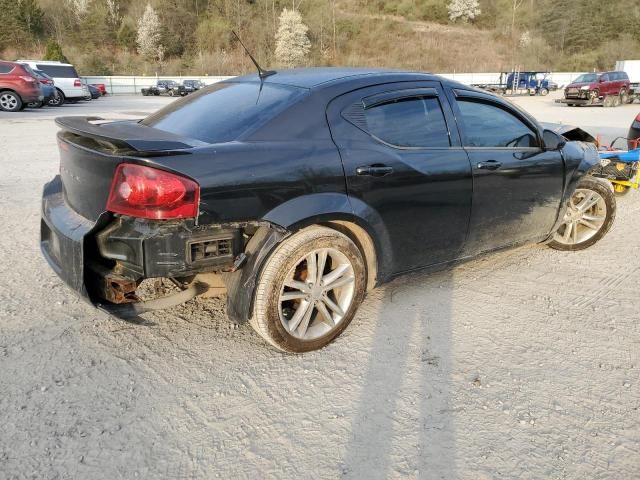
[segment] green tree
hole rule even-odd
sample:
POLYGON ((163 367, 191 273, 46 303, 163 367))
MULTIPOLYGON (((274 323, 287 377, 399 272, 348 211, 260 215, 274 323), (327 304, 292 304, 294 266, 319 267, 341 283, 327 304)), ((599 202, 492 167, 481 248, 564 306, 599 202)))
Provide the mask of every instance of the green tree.
POLYGON ((46 52, 43 60, 59 61, 64 62, 69 62, 63 53, 62 48, 59 43, 54 40, 48 40, 46 47, 46 52))
POLYGON ((26 41, 27 37, 18 19, 20 11, 19 13, 18 3, 14 0, 0 0, 0 12, 2 12, 2 20, 0 20, 0 53, 7 47, 16 47, 21 45, 26 41))
POLYGON ((44 31, 44 13, 35 0, 21 0, 17 2, 18 6, 17 18, 23 29, 29 34, 33 36, 41 36, 44 31))

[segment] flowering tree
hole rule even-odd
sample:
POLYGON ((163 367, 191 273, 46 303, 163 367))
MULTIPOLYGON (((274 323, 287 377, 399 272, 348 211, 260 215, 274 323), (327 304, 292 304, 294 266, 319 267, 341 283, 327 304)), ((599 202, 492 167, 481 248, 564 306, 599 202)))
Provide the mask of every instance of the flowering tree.
POLYGON ((458 20, 465 22, 472 20, 481 14, 481 11, 478 0, 451 0, 448 6, 449 19, 454 22, 458 20))
POLYGON ((279 27, 276 36, 276 48, 275 52, 276 58, 279 63, 288 67, 292 67, 303 64, 311 47, 310 41, 307 35, 308 27, 303 23, 301 14, 297 11, 284 8, 280 16, 279 27))
POLYGON ((161 31, 161 26, 159 18, 157 14, 151 5, 148 3, 142 17, 138 20, 138 27, 136 41, 138 53, 149 59, 157 58, 160 52, 164 52, 160 43, 161 31))

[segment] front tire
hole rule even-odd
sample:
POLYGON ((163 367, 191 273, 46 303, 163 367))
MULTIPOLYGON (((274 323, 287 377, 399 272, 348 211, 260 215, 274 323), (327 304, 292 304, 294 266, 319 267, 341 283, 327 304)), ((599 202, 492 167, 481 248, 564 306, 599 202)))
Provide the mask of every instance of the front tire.
POLYGON ((579 181, 577 187, 570 200, 564 218, 564 222, 558 229, 548 246, 556 250, 571 251, 583 250, 595 244, 607 234, 613 224, 616 214, 616 201, 613 189, 608 182, 592 177, 585 177, 579 181))
POLYGON ((257 333, 279 350, 292 353, 300 353, 323 348, 339 336, 350 323, 365 295, 366 281, 366 270, 361 252, 347 236, 330 228, 314 226, 302 230, 284 241, 269 257, 260 276, 256 291, 253 314, 250 323, 257 333))

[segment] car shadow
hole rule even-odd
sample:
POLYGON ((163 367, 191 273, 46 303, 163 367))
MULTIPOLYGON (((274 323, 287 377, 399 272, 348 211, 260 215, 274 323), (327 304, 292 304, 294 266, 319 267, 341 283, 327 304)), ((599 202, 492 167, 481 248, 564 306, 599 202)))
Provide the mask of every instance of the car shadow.
POLYGON ((343 460, 343 473, 345 478, 362 479, 381 479, 393 477, 428 478, 453 478, 455 473, 455 429, 450 398, 452 300, 447 292, 453 292, 453 268, 438 272, 412 274, 393 281, 381 290, 374 301, 378 310, 375 320, 374 341, 368 350, 366 371, 356 409, 351 421, 351 434, 343 460))

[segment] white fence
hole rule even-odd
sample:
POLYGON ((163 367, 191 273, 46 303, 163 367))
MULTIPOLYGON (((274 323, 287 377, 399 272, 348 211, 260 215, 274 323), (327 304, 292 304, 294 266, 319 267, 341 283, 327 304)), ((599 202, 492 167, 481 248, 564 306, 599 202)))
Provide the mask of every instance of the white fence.
MULTIPOLYGON (((148 87, 156 84, 157 80, 173 80, 180 83, 184 80, 199 80, 206 84, 211 84, 233 77, 225 76, 163 76, 159 77, 151 76, 86 76, 82 78, 89 84, 101 83, 104 84, 108 93, 113 95, 122 94, 137 94, 141 92, 141 88, 148 87)), ((442 73, 438 75, 469 85, 474 84, 496 84, 500 82, 500 73, 442 73)), ((568 84, 584 72, 554 72, 549 75, 549 78, 561 87, 568 84)))
POLYGON ((141 93, 141 89, 147 87, 156 85, 157 80, 172 80, 180 83, 184 80, 199 80, 208 85, 232 77, 224 76, 162 76, 158 77, 152 76, 84 76, 83 79, 89 84, 104 84, 107 91, 110 95, 127 94, 136 94, 141 93))

